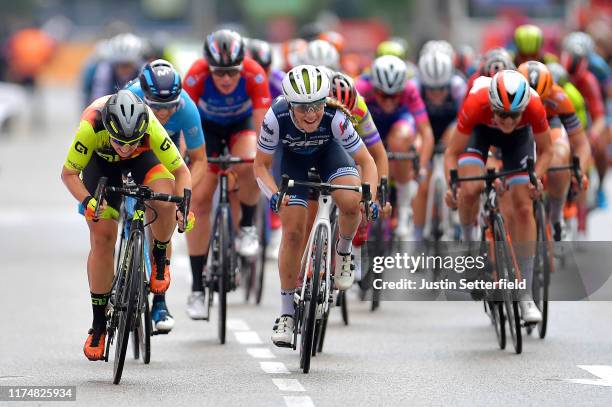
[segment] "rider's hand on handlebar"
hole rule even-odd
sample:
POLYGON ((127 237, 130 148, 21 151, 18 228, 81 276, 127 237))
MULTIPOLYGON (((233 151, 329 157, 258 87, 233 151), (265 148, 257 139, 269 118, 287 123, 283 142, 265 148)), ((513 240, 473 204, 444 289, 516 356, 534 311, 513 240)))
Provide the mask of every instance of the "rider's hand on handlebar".
POLYGON ((542 194, 543 189, 543 185, 541 180, 538 177, 537 181, 538 185, 537 189, 533 184, 529 183, 528 185, 528 189, 530 197, 532 200, 536 200, 540 198, 542 194))
POLYGON ((269 202, 270 208, 274 213, 276 213, 280 212, 281 207, 284 206, 288 205, 289 199, 289 198, 286 194, 284 195, 283 196, 282 202, 279 203, 280 197, 281 197, 281 193, 282 192, 278 191, 272 195, 269 202))
POLYGON ((577 193, 580 193, 589 189, 589 180, 587 175, 586 174, 582 174, 582 187, 581 189, 575 177, 572 177, 571 184, 571 190, 577 193))
POLYGON ((392 207, 391 203, 387 201, 382 211, 382 218, 390 218, 392 214, 392 207))
MULTIPOLYGON (((450 209, 456 210, 457 208, 457 201, 456 196, 453 196, 453 192, 450 188, 446 191, 445 200, 445 201, 447 205, 450 209)), ((460 188, 457 188, 457 196, 459 193, 460 188)))
MULTIPOLYGON (((98 205, 96 199, 91 196, 87 196, 81 203, 84 208, 84 215, 86 219, 92 221, 96 222, 100 219, 94 219, 95 212, 98 205)), ((107 203, 104 199, 102 203, 99 210, 99 217, 103 214, 107 207, 107 203)))

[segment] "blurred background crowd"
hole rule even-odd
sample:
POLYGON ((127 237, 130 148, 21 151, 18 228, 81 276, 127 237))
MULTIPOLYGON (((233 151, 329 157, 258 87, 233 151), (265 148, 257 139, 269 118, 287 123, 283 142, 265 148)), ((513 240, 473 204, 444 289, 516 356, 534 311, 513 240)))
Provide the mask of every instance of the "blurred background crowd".
POLYGON ((511 45, 515 28, 526 23, 536 24, 543 32, 543 51, 557 54, 562 40, 567 33, 578 30, 590 34, 597 52, 609 64, 612 53, 612 2, 605 0, 438 0, 426 1, 404 0, 71 0, 21 0, 17 2, 0 1, 0 124, 4 134, 19 115, 26 114, 31 120, 45 120, 44 114, 34 114, 38 85, 80 88, 78 108, 82 108, 97 95, 91 84, 101 65, 110 65, 118 77, 133 78, 144 61, 162 57, 172 62, 182 74, 201 54, 204 35, 220 27, 232 28, 247 38, 263 39, 271 44, 272 68, 285 71, 299 62, 309 40, 323 39, 333 44, 340 53, 340 69, 353 76, 359 75, 379 52, 394 53, 408 61, 415 61, 422 44, 432 39, 449 41, 454 47, 456 63, 464 67, 477 66, 479 56, 491 48, 511 45))

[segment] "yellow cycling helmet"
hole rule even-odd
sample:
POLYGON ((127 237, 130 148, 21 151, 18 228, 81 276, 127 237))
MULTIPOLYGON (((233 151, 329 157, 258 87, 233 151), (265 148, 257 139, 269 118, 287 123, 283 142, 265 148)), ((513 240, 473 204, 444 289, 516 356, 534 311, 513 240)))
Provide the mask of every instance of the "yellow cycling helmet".
POLYGON ((514 35, 514 40, 519 54, 524 55, 536 55, 541 49, 543 41, 543 37, 542 30, 538 26, 530 24, 525 24, 516 28, 514 35))
POLYGON ((403 60, 405 60, 407 56, 407 47, 399 41, 395 40, 388 40, 380 43, 376 50, 376 57, 378 57, 386 55, 390 55, 395 56, 403 60))

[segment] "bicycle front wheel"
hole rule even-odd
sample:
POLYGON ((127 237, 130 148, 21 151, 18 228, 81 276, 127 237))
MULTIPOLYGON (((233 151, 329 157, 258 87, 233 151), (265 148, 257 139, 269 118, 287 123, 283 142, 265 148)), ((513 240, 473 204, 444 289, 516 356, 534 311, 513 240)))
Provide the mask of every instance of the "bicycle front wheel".
POLYGON ((553 252, 550 237, 547 232, 546 226, 547 224, 544 209, 542 202, 537 202, 536 207, 537 241, 532 288, 534 301, 542 315, 542 320, 538 325, 539 338, 543 339, 546 335, 548 314, 548 304, 550 277, 553 267, 553 252))
POLYGON ((227 304, 227 294, 230 289, 229 278, 231 272, 232 262, 231 256, 235 255, 233 251, 233 243, 231 240, 231 234, 230 230, 231 224, 231 220, 229 214, 229 208, 222 208, 218 217, 218 222, 217 226, 219 243, 219 250, 218 269, 219 273, 218 278, 219 311, 218 318, 218 336, 221 344, 225 344, 226 338, 227 304))
POLYGON ((310 364, 314 343, 314 338, 316 319, 316 312, 319 300, 318 295, 320 291, 321 272, 326 268, 325 259, 329 242, 327 229, 320 225, 316 231, 311 253, 312 271, 312 276, 306 276, 309 280, 304 301, 305 302, 302 326, 301 347, 300 352, 301 362, 300 364, 304 373, 308 373, 310 369, 310 364))
POLYGON ((122 374, 130 333, 133 329, 133 326, 138 296, 138 292, 142 283, 141 277, 143 272, 141 268, 142 264, 143 242, 142 234, 138 231, 134 231, 131 237, 127 248, 125 265, 126 269, 125 282, 122 292, 118 296, 119 299, 116 308, 120 313, 114 364, 114 384, 119 384, 122 374))

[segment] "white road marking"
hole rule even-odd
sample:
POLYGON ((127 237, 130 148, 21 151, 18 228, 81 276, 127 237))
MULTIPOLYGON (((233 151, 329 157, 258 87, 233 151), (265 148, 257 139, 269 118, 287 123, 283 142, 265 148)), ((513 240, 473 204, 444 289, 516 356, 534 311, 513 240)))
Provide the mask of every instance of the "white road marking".
POLYGON ((244 320, 240 319, 228 319, 227 322, 227 328, 233 331, 247 331, 250 329, 248 325, 244 320))
POLYGON ((271 352, 272 351, 268 348, 247 348, 247 353, 248 351, 249 355, 257 359, 272 359, 277 357, 271 352))
POLYGON ((236 331, 238 332, 234 332, 234 334, 236 338, 239 343, 245 345, 249 345, 262 344, 262 341, 258 335, 255 331, 236 331))
POLYGON ((612 366, 600 365, 578 365, 578 367, 587 371, 593 375, 598 377, 598 379, 565 379, 572 383, 593 385, 609 387, 612 387, 612 366))
POLYGON ((260 366, 262 370, 266 373, 271 374, 290 374, 290 372, 284 364, 285 363, 279 362, 260 362, 260 366))
POLYGON ((284 396, 285 405, 288 407, 314 407, 314 405, 311 398, 307 396, 284 396))
POLYGON ((277 387, 280 391, 293 392, 304 392, 305 390, 301 383, 296 379, 287 379, 275 378, 271 380, 277 387))

